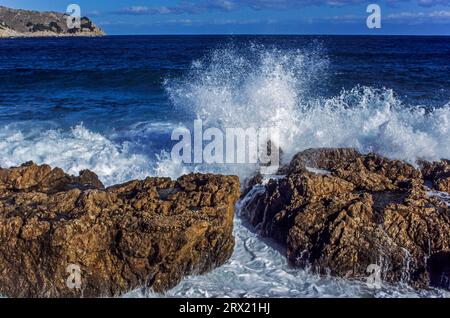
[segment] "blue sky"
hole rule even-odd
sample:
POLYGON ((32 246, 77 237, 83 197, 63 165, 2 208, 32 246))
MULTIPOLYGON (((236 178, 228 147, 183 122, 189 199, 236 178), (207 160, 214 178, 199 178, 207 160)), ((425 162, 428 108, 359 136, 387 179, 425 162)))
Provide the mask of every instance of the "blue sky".
POLYGON ((17 8, 64 12, 68 4, 73 3, 79 4, 83 15, 89 16, 109 34, 276 34, 380 34, 450 35, 450 0, 373 0, 369 1, 355 0, 166 0, 125 0, 121 1, 105 0, 74 0, 70 1, 52 0, 0 0, 0 5, 17 8), (369 2, 380 5, 382 12, 382 29, 367 29, 366 22, 368 15, 366 9, 369 2))

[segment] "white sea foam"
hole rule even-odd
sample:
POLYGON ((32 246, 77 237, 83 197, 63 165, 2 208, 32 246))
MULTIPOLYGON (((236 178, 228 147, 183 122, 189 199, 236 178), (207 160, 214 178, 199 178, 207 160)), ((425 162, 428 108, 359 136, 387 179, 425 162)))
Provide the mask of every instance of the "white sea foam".
POLYGON ((439 159, 450 156, 450 102, 440 108, 427 110, 423 107, 403 104, 392 90, 357 86, 350 90, 343 90, 339 95, 332 98, 319 98, 312 93, 326 73, 328 60, 320 55, 320 50, 288 50, 266 49, 258 45, 243 51, 232 48, 227 48, 214 51, 210 56, 194 63, 189 73, 183 79, 166 82, 167 89, 174 104, 182 110, 194 114, 205 122, 223 127, 278 127, 281 133, 281 145, 286 162, 297 152, 312 147, 353 147, 363 152, 374 151, 391 158, 403 159, 413 162, 418 158, 431 159, 439 159))
MULTIPOLYGON (((437 109, 426 109, 420 106, 404 105, 392 90, 357 86, 351 90, 343 90, 339 95, 332 98, 313 98, 310 94, 327 65, 327 59, 321 59, 317 52, 267 50, 253 47, 245 55, 231 49, 217 50, 209 57, 194 63, 190 72, 184 79, 166 83, 168 91, 175 105, 184 111, 192 113, 206 122, 223 127, 266 127, 272 125, 282 130, 281 146, 287 162, 296 152, 313 147, 353 147, 363 152, 375 151, 391 158, 403 159, 413 163, 419 158, 434 160, 450 156, 450 103, 437 109)), ((450 293, 439 290, 417 292, 405 285, 384 286, 379 290, 370 289, 362 282, 353 282, 335 278, 317 276, 308 271, 291 268, 279 251, 262 241, 260 237, 244 226, 238 217, 235 221, 236 248, 230 261, 220 268, 205 276, 193 276, 186 279, 165 296, 215 297, 219 296, 244 297, 266 296, 287 297, 450 297, 450 293)), ((179 166, 173 167, 167 159, 160 162, 161 172, 166 175, 179 170, 179 166)), ((208 168, 228 173, 235 172, 236 167, 223 165, 208 168)), ((137 291, 129 295, 138 296, 156 296, 142 291, 137 291)), ((243 178, 247 175, 245 171, 238 174, 243 178)), ((195 169, 204 170, 204 166, 196 166, 195 169)))
POLYGON ((445 192, 433 191, 432 192, 431 190, 426 193, 431 197, 434 197, 442 201, 448 205, 449 207, 450 205, 450 194, 445 192))
MULTIPOLYGON (((275 126, 280 128, 284 137, 280 140, 285 162, 298 151, 313 147, 354 147, 364 152, 375 151, 392 158, 414 161, 418 158, 435 159, 450 157, 450 102, 437 109, 426 109, 420 106, 404 105, 392 90, 357 86, 332 98, 312 98, 310 93, 326 71, 329 60, 322 57, 319 50, 286 50, 268 49, 258 46, 252 46, 244 52, 229 47, 215 51, 209 56, 193 63, 190 71, 183 79, 167 81, 166 87, 172 101, 180 111, 203 119, 206 124, 224 127, 262 127, 275 126)), ((172 163, 166 152, 150 149, 151 145, 145 145, 146 155, 134 153, 135 146, 126 142, 118 144, 113 141, 121 138, 94 133, 80 124, 65 132, 55 129, 44 130, 37 128, 29 131, 12 124, 0 128, 0 165, 6 167, 20 164, 29 160, 61 167, 74 174, 83 169, 92 169, 108 184, 120 182, 149 175, 164 175, 176 177, 189 171, 208 171, 238 174, 244 176, 255 168, 251 165, 207 165, 183 166, 172 163)), ((170 144, 170 130, 177 124, 169 123, 140 122, 131 127, 126 136, 134 142, 148 142, 144 135, 156 133, 170 144)))
MULTIPOLYGON (((308 269, 297 269, 290 266, 283 255, 282 248, 269 241, 265 241, 244 224, 240 217, 236 217, 234 223, 234 234, 236 242, 234 253, 227 263, 212 272, 202 276, 191 276, 186 278, 176 287, 164 294, 157 294, 151 291, 140 289, 129 293, 124 297, 266 297, 393 297, 450 297, 450 293, 442 290, 434 289, 426 291, 417 291, 403 284, 394 286, 385 284, 379 289, 370 288, 364 281, 353 281, 315 274, 308 269)), ((259 190, 251 192, 247 196, 256 195, 259 190)), ((239 215, 239 203, 236 210, 239 215)))
POLYGON ((5 167, 16 166, 31 160, 39 164, 45 163, 55 167, 60 167, 70 174, 78 175, 78 172, 84 169, 95 171, 106 185, 127 181, 136 178, 143 178, 149 174, 149 160, 144 156, 130 153, 127 143, 119 145, 115 144, 107 138, 100 134, 91 132, 80 124, 74 127, 68 132, 63 132, 59 130, 52 130, 42 131, 38 129, 25 133, 11 125, 4 127, 0 130, 0 166, 5 167))
POLYGON ((248 50, 238 54, 237 49, 229 47, 215 51, 205 59, 194 62, 189 72, 184 78, 166 82, 167 90, 175 106, 184 111, 193 113, 207 125, 224 128, 247 128, 276 127, 281 133, 280 147, 287 148, 293 143, 292 139, 298 132, 297 117, 298 107, 310 90, 310 84, 317 82, 321 73, 327 64, 326 59, 319 58, 317 51, 285 51, 274 49, 265 49, 259 46, 253 46, 248 50))
POLYGON ((437 160, 450 157, 450 104, 445 105, 441 108, 428 110, 422 107, 405 105, 397 98, 391 89, 375 89, 367 87, 356 87, 349 91, 344 91, 337 97, 321 101, 316 101, 301 108, 297 123, 300 128, 300 133, 295 136, 295 143, 287 152, 292 155, 299 150, 312 147, 353 147, 362 152, 377 152, 390 158, 403 159, 413 163, 419 158, 431 160, 437 160))

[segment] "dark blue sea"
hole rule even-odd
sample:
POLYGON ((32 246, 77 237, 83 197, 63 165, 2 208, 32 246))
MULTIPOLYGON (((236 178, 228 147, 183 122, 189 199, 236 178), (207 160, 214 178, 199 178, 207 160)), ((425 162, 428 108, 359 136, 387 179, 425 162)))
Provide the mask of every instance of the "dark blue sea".
MULTIPOLYGON (((375 151, 391 158, 402 159, 414 163, 417 158, 431 159, 450 158, 450 37, 286 36, 111 36, 99 38, 66 38, 0 39, 0 167, 10 167, 31 160, 60 167, 73 174, 83 169, 92 169, 108 185, 148 176, 178 176, 191 170, 236 174, 244 178, 253 172, 249 166, 217 165, 180 165, 170 160, 171 134, 175 128, 184 127, 191 129, 195 119, 201 119, 208 127, 280 127, 283 136, 280 142, 284 162, 297 152, 310 147, 354 147, 363 152, 375 151)), ((235 232, 237 243, 235 254, 226 265, 205 276, 188 278, 164 296, 256 296, 316 297, 323 296, 450 296, 442 291, 416 292, 405 286, 386 286, 379 290, 370 290, 362 283, 314 275, 307 270, 291 269, 277 250, 265 244, 236 217, 235 232)), ((163 296, 135 291, 128 296, 163 296)))

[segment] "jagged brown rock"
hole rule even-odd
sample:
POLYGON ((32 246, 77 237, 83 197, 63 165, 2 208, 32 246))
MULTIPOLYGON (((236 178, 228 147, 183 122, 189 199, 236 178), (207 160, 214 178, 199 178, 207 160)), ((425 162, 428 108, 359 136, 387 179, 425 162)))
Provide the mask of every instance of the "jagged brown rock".
POLYGON ((434 188, 439 191, 446 192, 450 193, 450 160, 440 160, 442 161, 430 163, 425 161, 419 162, 425 180, 431 182, 434 188))
MULTIPOLYGON (((287 256, 292 264, 303 267, 310 265, 318 272, 325 273, 329 270, 334 275, 347 278, 364 279, 368 277, 367 269, 370 264, 378 264, 381 268, 383 281, 391 283, 405 282, 416 288, 435 286, 450 288, 448 277, 450 272, 450 211, 447 204, 428 195, 424 183, 422 171, 402 161, 389 160, 375 154, 362 155, 352 149, 311 149, 297 154, 289 165, 280 169, 280 173, 287 174, 283 179, 270 181, 263 191, 250 192, 245 201, 242 214, 255 226, 260 229, 262 235, 274 238, 287 247, 287 256)), ((443 168, 435 163, 426 171, 434 171, 434 180, 441 180, 443 168)))
POLYGON ((105 189, 95 174, 89 171, 82 171, 79 177, 69 176, 60 169, 51 169, 48 165, 37 166, 31 162, 20 167, 0 170, 0 295, 14 297, 80 297, 115 296, 139 287, 150 287, 156 291, 164 291, 176 285, 184 275, 203 273, 223 264, 232 254, 234 243, 232 233, 234 205, 239 196, 239 181, 237 177, 195 174, 184 176, 176 181, 165 178, 148 178, 142 181, 133 181, 105 189), (81 267, 81 289, 70 289, 66 283, 71 273, 66 271, 71 264, 81 267))

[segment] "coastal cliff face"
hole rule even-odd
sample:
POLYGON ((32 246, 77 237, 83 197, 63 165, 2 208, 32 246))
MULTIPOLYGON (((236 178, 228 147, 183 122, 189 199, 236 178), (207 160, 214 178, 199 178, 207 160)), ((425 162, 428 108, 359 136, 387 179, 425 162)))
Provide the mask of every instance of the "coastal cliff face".
POLYGON ((49 36, 53 37, 64 36, 102 36, 106 34, 89 19, 85 17, 82 18, 80 28, 69 29, 67 26, 67 15, 61 13, 51 12, 40 12, 27 10, 13 9, 0 6, 0 37, 36 37, 49 36))
POLYGON ((449 191, 449 180, 450 162, 446 160, 433 163, 421 162, 418 169, 402 161, 389 160, 375 154, 362 155, 352 149, 312 149, 297 154, 290 164, 279 170, 281 177, 269 181, 267 185, 260 184, 260 179, 254 178, 243 201, 242 214, 265 236, 273 238, 287 247, 287 257, 293 265, 301 267, 311 266, 315 271, 353 279, 367 279, 372 264, 379 266, 381 282, 396 283, 405 283, 417 288, 426 288, 434 286, 450 289, 450 208, 445 202, 432 195, 425 183, 433 186, 435 191, 449 191))
POLYGON ((234 208, 240 193, 238 177, 195 174, 184 176, 175 181, 165 178, 148 178, 142 181, 133 181, 105 189, 95 174, 89 171, 82 171, 78 177, 69 176, 60 169, 28 163, 19 167, 0 170, 0 274, 0 295, 12 297, 83 297, 116 296, 139 287, 148 287, 159 293, 173 287, 186 275, 204 273, 224 263, 233 254, 234 240, 232 235, 234 208))

